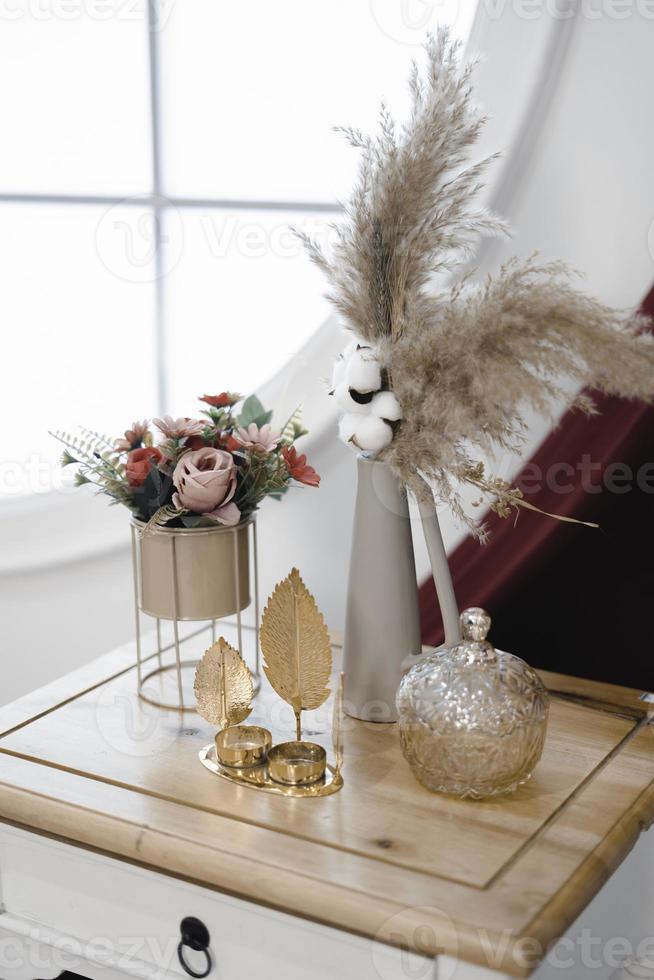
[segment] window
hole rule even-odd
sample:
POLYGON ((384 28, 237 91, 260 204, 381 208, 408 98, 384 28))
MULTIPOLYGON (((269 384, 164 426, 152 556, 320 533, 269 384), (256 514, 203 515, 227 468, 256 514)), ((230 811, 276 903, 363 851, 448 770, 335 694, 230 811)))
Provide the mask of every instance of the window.
POLYGON ((1 498, 51 489, 58 449, 46 430, 80 424, 118 434, 134 419, 157 412, 193 413, 198 395, 229 387, 247 394, 294 356, 328 314, 323 282, 287 229, 292 223, 325 240, 356 170, 356 154, 330 128, 336 123, 373 127, 381 93, 397 112, 403 111, 408 64, 427 28, 451 14, 456 32, 465 37, 472 18, 472 0, 434 5, 420 0, 332 0, 328 3, 287 0, 21 0, 0 11, 0 84, 5 95, 0 106, 3 152, 0 158, 0 256, 3 271, 0 310, 4 342, 0 382, 3 421, 1 498))

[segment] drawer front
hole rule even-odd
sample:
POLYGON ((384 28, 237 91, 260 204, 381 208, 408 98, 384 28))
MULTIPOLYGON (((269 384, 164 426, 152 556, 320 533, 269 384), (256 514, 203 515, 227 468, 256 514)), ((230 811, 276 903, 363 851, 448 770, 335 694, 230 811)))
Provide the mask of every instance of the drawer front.
MULTIPOLYGON (((178 960, 181 920, 191 915, 205 924, 210 933, 211 980, 326 980, 408 980, 436 980, 434 961, 327 927, 11 827, 0 825, 0 880, 2 903, 0 929, 26 937, 30 943, 49 948, 61 968, 88 975, 97 967, 148 980, 187 978, 178 960)), ((206 962, 204 954, 184 948, 189 967, 200 973, 206 962)))

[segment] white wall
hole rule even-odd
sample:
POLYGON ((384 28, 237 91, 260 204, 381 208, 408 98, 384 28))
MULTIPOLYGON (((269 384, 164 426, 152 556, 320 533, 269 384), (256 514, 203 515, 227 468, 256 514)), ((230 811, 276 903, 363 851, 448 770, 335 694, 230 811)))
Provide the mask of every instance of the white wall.
POLYGON ((55 571, 51 568, 3 576, 0 586, 0 621, 3 625, 2 652, 2 678, 0 686, 0 702, 6 702, 57 677, 124 642, 132 635, 131 576, 127 551, 119 550, 90 559, 64 564, 55 571))
MULTIPOLYGON (((492 118, 484 141, 487 149, 510 148, 496 169, 492 191, 517 231, 512 242, 484 250, 481 268, 491 268, 514 252, 525 256, 537 248, 547 257, 562 257, 587 274, 586 287, 606 301, 623 307, 638 303, 654 280, 654 264, 648 240, 654 244, 654 131, 651 126, 654 91, 654 23, 635 14, 636 4, 625 20, 580 15, 572 26, 545 19, 523 20, 507 7, 500 20, 480 14, 471 45, 486 57, 480 71, 481 95, 492 118)), ((0 514, 0 615, 3 649, 0 701, 6 701, 132 637, 133 629, 127 514, 107 509, 104 500, 66 497, 53 540, 46 520, 27 518, 20 508, 0 514)), ((280 412, 303 396, 314 438, 309 444, 311 460, 324 478, 320 491, 301 489, 282 503, 267 502, 259 518, 263 594, 295 564, 300 568, 334 629, 342 629, 349 543, 354 495, 354 457, 336 441, 330 405, 317 379, 330 373, 330 359, 342 344, 336 327, 328 323, 285 374, 262 393, 269 405, 283 403, 280 412)), ((442 514, 446 539, 451 547, 462 533, 442 514)), ((528 450, 542 438, 547 426, 535 421, 528 450)), ((421 575, 427 574, 423 548, 417 557, 421 575)))

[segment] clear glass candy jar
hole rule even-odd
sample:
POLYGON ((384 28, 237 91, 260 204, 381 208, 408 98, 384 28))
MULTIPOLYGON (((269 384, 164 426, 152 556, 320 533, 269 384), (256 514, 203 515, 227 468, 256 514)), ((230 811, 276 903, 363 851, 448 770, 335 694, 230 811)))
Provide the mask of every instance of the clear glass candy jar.
POLYGON ((477 799, 513 791, 530 776, 541 756, 545 738, 549 706, 548 694, 537 674, 520 658, 495 649, 486 639, 491 619, 483 609, 470 608, 461 615, 463 641, 456 646, 435 652, 410 669, 401 682, 397 696, 402 750, 416 777, 430 790, 477 799))

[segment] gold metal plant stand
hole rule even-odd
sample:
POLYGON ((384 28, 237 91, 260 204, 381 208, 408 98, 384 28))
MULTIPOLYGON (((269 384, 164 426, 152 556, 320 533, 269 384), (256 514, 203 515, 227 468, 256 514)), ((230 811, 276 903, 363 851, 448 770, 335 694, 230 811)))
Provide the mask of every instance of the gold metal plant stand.
MULTIPOLYGON (((137 663, 137 687, 139 698, 147 703, 163 709, 178 711, 196 711, 194 699, 185 694, 182 675, 184 669, 195 670, 200 658, 182 659, 181 647, 203 633, 210 631, 212 644, 216 641, 220 619, 203 620, 204 624, 186 636, 180 636, 179 596, 179 573, 175 533, 168 534, 172 572, 171 582, 173 642, 165 645, 162 641, 162 618, 150 615, 143 608, 141 567, 141 532, 132 522, 131 535, 137 663), (147 683, 170 673, 176 673, 177 700, 161 700, 144 687, 147 683), (156 619, 156 647, 153 653, 144 657, 141 624, 141 615, 156 619), (163 655, 174 650, 174 662, 164 664, 163 655), (147 663, 154 655, 157 659, 157 667, 145 671, 147 663)), ((254 580, 254 625, 251 630, 243 622, 243 611, 241 607, 241 573, 238 534, 243 528, 243 524, 220 530, 232 536, 234 561, 234 587, 236 599, 236 630, 238 650, 243 651, 244 631, 254 634, 254 667, 251 671, 255 693, 259 690, 261 674, 259 631, 259 581, 258 550, 256 520, 253 515, 246 524, 252 529, 249 544, 253 560, 254 580)))

